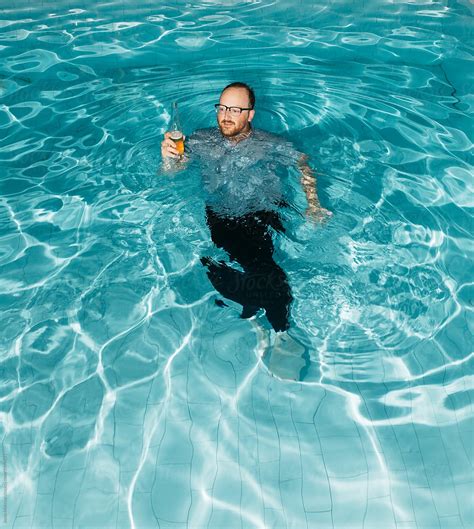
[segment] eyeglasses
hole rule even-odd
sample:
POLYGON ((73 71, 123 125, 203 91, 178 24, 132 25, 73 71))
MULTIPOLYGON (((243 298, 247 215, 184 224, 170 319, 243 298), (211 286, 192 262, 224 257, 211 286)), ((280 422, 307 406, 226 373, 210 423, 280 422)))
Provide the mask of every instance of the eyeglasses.
POLYGON ((235 116, 240 115, 242 111, 247 110, 252 110, 252 108, 231 107, 229 107, 225 105, 219 104, 215 104, 214 106, 217 113, 219 114, 224 113, 228 110, 230 114, 235 116))

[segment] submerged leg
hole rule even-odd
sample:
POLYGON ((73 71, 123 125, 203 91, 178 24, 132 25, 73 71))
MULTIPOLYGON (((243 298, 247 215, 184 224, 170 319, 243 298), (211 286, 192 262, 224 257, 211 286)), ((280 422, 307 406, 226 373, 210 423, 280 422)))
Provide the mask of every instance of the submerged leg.
POLYGON ((252 281, 247 277, 247 273, 238 271, 222 262, 218 263, 209 257, 203 257, 200 262, 207 267, 207 274, 214 288, 226 298, 241 304, 243 308, 241 315, 242 318, 249 318, 255 315, 261 306, 254 292, 251 288, 252 281))
POLYGON ((273 260, 274 249, 270 227, 278 231, 285 231, 277 212, 262 211, 240 217, 223 217, 214 213, 211 208, 206 207, 206 217, 213 241, 217 246, 226 250, 232 260, 236 260, 243 268, 245 272, 240 272, 222 263, 218 263, 208 258, 200 259, 208 268, 208 277, 215 288, 225 297, 243 305, 242 317, 249 317, 254 315, 260 307, 265 308, 268 320, 276 331, 288 329, 289 308, 293 298, 285 272, 273 260))

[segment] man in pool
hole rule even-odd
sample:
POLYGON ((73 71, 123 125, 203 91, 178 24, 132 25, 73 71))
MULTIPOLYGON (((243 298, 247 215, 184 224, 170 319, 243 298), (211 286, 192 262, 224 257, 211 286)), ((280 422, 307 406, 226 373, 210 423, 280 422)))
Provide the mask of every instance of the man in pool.
MULTIPOLYGON (((290 305, 293 299, 285 271, 272 259, 274 250, 271 229, 285 233, 277 207, 287 205, 283 198, 281 168, 296 165, 299 169, 308 204, 306 215, 319 221, 330 213, 321 207, 318 199, 314 174, 307 162, 307 156, 295 150, 291 143, 279 136, 252 128, 251 122, 255 114, 255 94, 246 83, 232 83, 224 88, 216 107, 218 128, 199 129, 186 142, 186 155, 199 160, 207 193, 206 218, 213 242, 228 252, 231 261, 236 261, 244 271, 238 270, 222 261, 217 262, 206 256, 200 260, 207 268, 207 274, 214 287, 226 298, 237 302, 243 306, 241 318, 253 317, 261 307, 275 332, 273 346, 266 351, 264 359, 274 373, 284 378, 301 379, 310 359, 303 345, 293 334, 289 323, 290 305)), ((166 168, 170 169, 174 161, 179 166, 183 162, 168 131, 160 147, 166 168)), ((216 301, 222 306, 224 302, 216 301)))

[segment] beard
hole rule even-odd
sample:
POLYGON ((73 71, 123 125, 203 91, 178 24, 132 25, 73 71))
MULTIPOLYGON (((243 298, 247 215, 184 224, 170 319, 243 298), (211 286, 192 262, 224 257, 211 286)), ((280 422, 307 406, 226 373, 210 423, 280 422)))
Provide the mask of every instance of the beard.
POLYGON ((246 129, 246 126, 240 127, 236 124, 233 122, 226 120, 225 120, 221 122, 218 122, 218 125, 222 134, 227 137, 232 137, 236 136, 246 129))

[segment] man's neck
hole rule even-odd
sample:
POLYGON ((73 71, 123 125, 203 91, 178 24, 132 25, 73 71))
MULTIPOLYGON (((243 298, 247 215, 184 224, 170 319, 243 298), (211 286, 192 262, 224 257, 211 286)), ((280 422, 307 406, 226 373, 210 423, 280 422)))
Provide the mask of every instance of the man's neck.
POLYGON ((230 142, 234 143, 238 143, 243 140, 247 139, 252 133, 252 129, 249 125, 249 128, 232 137, 226 137, 230 142))

